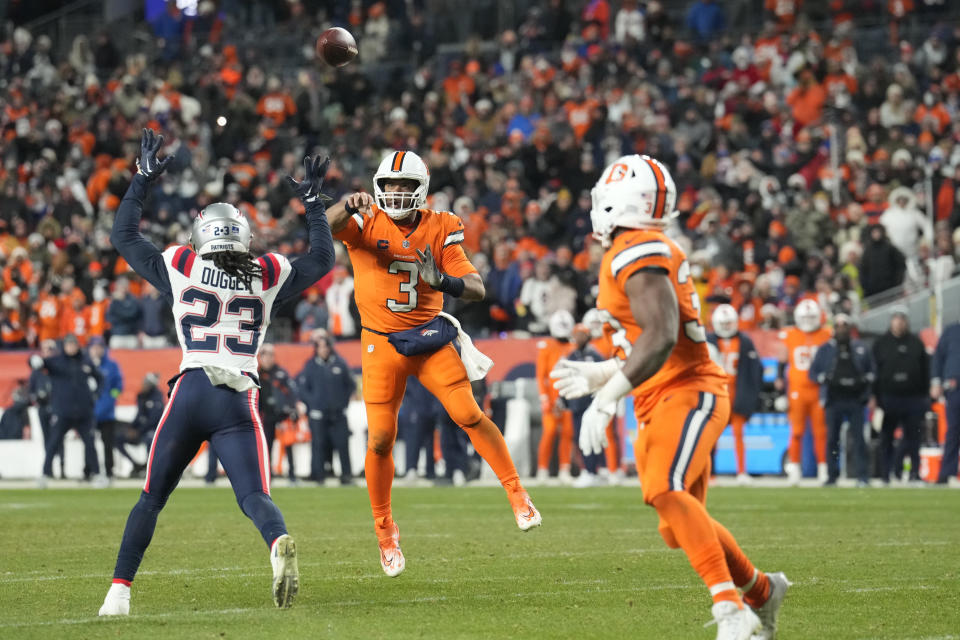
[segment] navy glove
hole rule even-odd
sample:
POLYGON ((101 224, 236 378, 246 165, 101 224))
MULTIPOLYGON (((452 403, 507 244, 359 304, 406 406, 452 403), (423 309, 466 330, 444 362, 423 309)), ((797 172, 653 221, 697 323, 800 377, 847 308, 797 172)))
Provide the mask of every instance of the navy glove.
POLYGON ((172 155, 160 160, 158 159, 157 154, 163 144, 164 140, 163 135, 158 135, 151 129, 144 128, 141 140, 141 148, 140 155, 136 162, 139 173, 145 177, 148 181, 153 181, 163 173, 172 159, 172 155))
POLYGON ((308 156, 304 158, 305 177, 300 183, 290 176, 286 176, 286 182, 305 205, 311 204, 318 201, 325 205, 332 201, 331 197, 321 193, 324 178, 330 162, 329 156, 322 161, 319 155, 312 159, 308 156))

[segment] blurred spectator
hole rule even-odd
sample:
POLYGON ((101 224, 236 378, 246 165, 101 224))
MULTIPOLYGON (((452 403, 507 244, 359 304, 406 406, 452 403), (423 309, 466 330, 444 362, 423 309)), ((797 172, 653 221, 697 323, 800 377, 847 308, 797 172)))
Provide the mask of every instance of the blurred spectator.
POLYGON ((904 457, 909 456, 910 462, 909 481, 920 481, 920 458, 919 451, 924 417, 929 407, 928 397, 930 368, 929 359, 925 346, 918 336, 910 332, 908 315, 906 309, 897 309, 891 317, 889 331, 875 341, 872 350, 877 372, 874 390, 877 405, 883 412, 880 446, 881 480, 889 484, 891 472, 898 480, 903 470, 904 457), (898 426, 902 428, 902 438, 894 451, 894 435, 898 426))
POLYGON ((333 280, 326 292, 325 297, 327 311, 329 315, 328 326, 331 334, 337 338, 350 338, 355 336, 357 332, 357 327, 351 309, 354 292, 354 280, 348 273, 347 269, 339 265, 333 268, 333 280))
POLYGON ((18 380, 12 393, 10 406, 3 409, 0 418, 0 440, 9 439, 22 439, 29 430, 29 417, 27 413, 30 403, 26 380, 18 380))
POLYGON ((130 286, 128 278, 119 278, 116 282, 111 302, 107 312, 106 318, 111 327, 111 335, 109 345, 111 349, 135 349, 139 347, 139 335, 143 321, 143 312, 140 302, 130 291, 130 286))
POLYGON ((706 43, 715 38, 726 26, 724 10, 720 3, 713 0, 695 0, 690 7, 687 14, 686 23, 687 28, 694 34, 699 42, 706 43))
POLYGON ((171 316, 169 303, 163 297, 158 290, 146 281, 143 287, 143 293, 139 302, 142 315, 142 321, 140 337, 142 349, 154 349, 166 347, 170 344, 167 337, 168 331, 168 323, 171 316))
POLYGON ((933 230, 930 221, 917 207, 916 197, 908 187, 898 187, 892 191, 889 197, 890 206, 880 217, 880 224, 886 229, 886 235, 894 246, 901 252, 907 265, 913 264, 916 270, 920 241, 925 240, 929 245, 933 240, 933 230))
POLYGON ((327 329, 329 322, 329 317, 325 301, 321 299, 319 289, 314 286, 307 290, 306 297, 299 302, 295 310, 295 318, 300 327, 299 342, 308 342, 311 334, 317 328, 327 329))
POLYGON ((903 254, 890 242, 882 225, 872 225, 868 231, 868 235, 862 255, 859 270, 859 279, 863 288, 864 296, 868 297, 900 285, 904 279, 906 271, 906 266, 903 254))
POLYGON ((553 262, 546 258, 542 258, 535 265, 533 275, 525 280, 519 294, 519 303, 528 315, 527 328, 532 334, 543 334, 547 332, 549 316, 549 297, 552 287, 551 282, 553 262))
POLYGON ((30 364, 34 369, 44 368, 50 377, 51 387, 51 439, 45 443, 46 453, 40 484, 45 487, 45 480, 52 477, 52 459, 63 443, 66 433, 72 429, 82 438, 85 451, 85 480, 98 475, 100 469, 93 438, 94 406, 102 380, 99 370, 81 350, 77 338, 70 334, 64 337, 62 353, 48 357, 33 356, 30 364))
POLYGON ((163 415, 164 403, 163 394, 158 386, 159 378, 155 372, 146 374, 136 398, 137 411, 133 421, 128 428, 119 430, 119 438, 115 442, 116 449, 134 466, 130 477, 140 477, 146 470, 148 461, 138 462, 126 448, 126 444, 139 445, 146 445, 148 454, 156 430, 163 415))
MULTIPOLYGON (((49 374, 44 368, 33 368, 34 360, 31 364, 32 369, 28 382, 28 393, 31 404, 36 408, 45 446, 53 438, 53 416, 51 404, 51 396, 52 386, 49 374)), ((44 359, 52 358, 57 352, 56 343, 52 340, 44 340, 40 345, 40 357, 44 359)), ((54 455, 60 459, 60 469, 59 478, 65 479, 65 461, 62 440, 54 455)))
POLYGON ((944 442, 940 469, 937 479, 937 484, 958 484, 958 456, 960 456, 960 324, 953 324, 944 328, 931 359, 930 380, 930 396, 935 401, 944 401, 946 409, 947 430, 944 442))
POLYGON ((875 377, 875 365, 869 350, 858 340, 851 337, 852 323, 850 316, 840 314, 835 318, 834 337, 818 349, 811 365, 809 373, 810 379, 820 385, 820 398, 825 410, 828 430, 827 441, 827 459, 828 475, 825 486, 835 486, 839 475, 839 445, 842 425, 846 422, 848 426, 848 441, 853 440, 853 456, 846 458, 854 463, 856 469, 848 469, 848 475, 856 473, 858 486, 863 487, 869 486, 869 462, 864 434, 864 415, 875 377))
MULTIPOLYGON (((265 343, 261 346, 258 356, 258 374, 260 385, 259 404, 258 408, 261 414, 268 455, 272 455, 274 441, 278 424, 287 419, 297 420, 297 390, 295 381, 285 369, 277 364, 275 348, 272 343, 265 343)), ((295 476, 292 454, 289 458, 289 476, 292 480, 295 476)))
POLYGON ((114 449, 116 418, 115 412, 117 399, 123 389, 123 377, 120 369, 116 362, 109 358, 104 340, 99 335, 91 338, 88 350, 88 354, 92 362, 98 369, 102 378, 102 384, 94 408, 95 428, 99 431, 103 447, 104 472, 108 481, 112 480, 114 463, 114 449))
POLYGON ((356 387, 352 372, 344 360, 333 348, 331 340, 326 337, 319 337, 314 344, 315 349, 313 357, 306 362, 296 379, 297 391, 300 400, 305 406, 312 437, 312 458, 310 479, 322 483, 326 476, 325 467, 328 455, 336 450, 339 455, 341 469, 340 484, 352 483, 352 472, 348 448, 349 430, 345 413, 356 387))

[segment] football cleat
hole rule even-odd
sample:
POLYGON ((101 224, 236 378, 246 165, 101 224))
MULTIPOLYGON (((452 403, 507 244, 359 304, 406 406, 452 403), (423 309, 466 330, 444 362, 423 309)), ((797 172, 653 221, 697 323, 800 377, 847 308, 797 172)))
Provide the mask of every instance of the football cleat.
POLYGON ((717 624, 717 631, 716 640, 751 640, 752 635, 761 628, 761 622, 757 615, 748 607, 738 608, 735 602, 728 601, 719 601, 712 606, 713 620, 706 625, 717 624))
POLYGON ((99 616, 127 616, 130 612, 130 587, 124 584, 115 583, 112 584, 98 613, 99 616))
POLYGON ((745 486, 752 484, 752 477, 745 473, 739 473, 736 477, 736 481, 738 485, 745 486))
POLYGON ((399 529, 395 522, 391 522, 392 532, 383 537, 378 533, 378 540, 381 566, 386 575, 390 577, 396 577, 405 570, 405 558, 399 546, 399 529))
POLYGON ((750 640, 773 640, 776 634, 778 613, 784 599, 788 587, 792 585, 783 572, 766 574, 770 584, 770 591, 767 601, 755 611, 761 623, 761 629, 754 633, 750 640))
POLYGON ((797 486, 801 479, 802 473, 801 468, 799 463, 788 462, 785 466, 785 471, 789 486, 797 486))
POLYGON ((273 571, 272 593, 275 605, 280 608, 286 608, 291 605, 299 589, 299 573, 298 569, 296 545, 294 540, 290 535, 284 534, 276 539, 271 550, 271 563, 273 571))
POLYGON ((522 531, 526 531, 534 527, 541 525, 542 519, 540 514, 533 504, 527 492, 522 490, 510 494, 510 501, 514 512, 517 525, 522 531))

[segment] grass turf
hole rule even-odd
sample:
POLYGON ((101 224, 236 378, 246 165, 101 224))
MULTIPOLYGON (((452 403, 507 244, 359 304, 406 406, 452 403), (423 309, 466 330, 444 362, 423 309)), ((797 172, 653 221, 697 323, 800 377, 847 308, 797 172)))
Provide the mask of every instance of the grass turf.
MULTIPOLYGON (((126 515, 139 493, 135 490, 8 490, 0 492, 0 638, 434 638, 711 638, 716 632, 701 627, 709 618, 710 599, 681 552, 667 550, 657 534, 655 511, 643 505, 637 487, 584 490, 536 487, 531 493, 544 518, 544 526, 525 534, 516 529, 503 491, 491 488, 394 489, 394 504, 408 566, 404 574, 392 580, 381 573, 364 489, 275 489, 274 494, 298 543, 302 588, 293 608, 280 611, 271 605, 268 552, 254 527, 240 512, 229 489, 181 489, 174 494, 162 515, 132 591, 132 617, 102 620, 95 617, 109 583, 126 515)), ((959 491, 928 489, 887 490, 716 488, 710 492, 710 512, 732 530, 758 567, 785 571, 794 582, 782 612, 779 638, 887 639, 960 638, 959 491)))

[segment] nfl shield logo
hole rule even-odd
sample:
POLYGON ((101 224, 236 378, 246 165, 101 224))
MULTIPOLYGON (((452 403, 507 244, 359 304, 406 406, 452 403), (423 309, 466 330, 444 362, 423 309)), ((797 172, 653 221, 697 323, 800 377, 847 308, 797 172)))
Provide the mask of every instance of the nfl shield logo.
POLYGON ((402 247, 404 248, 408 248, 410 247, 410 243, 408 240, 404 240, 402 243, 402 247))

